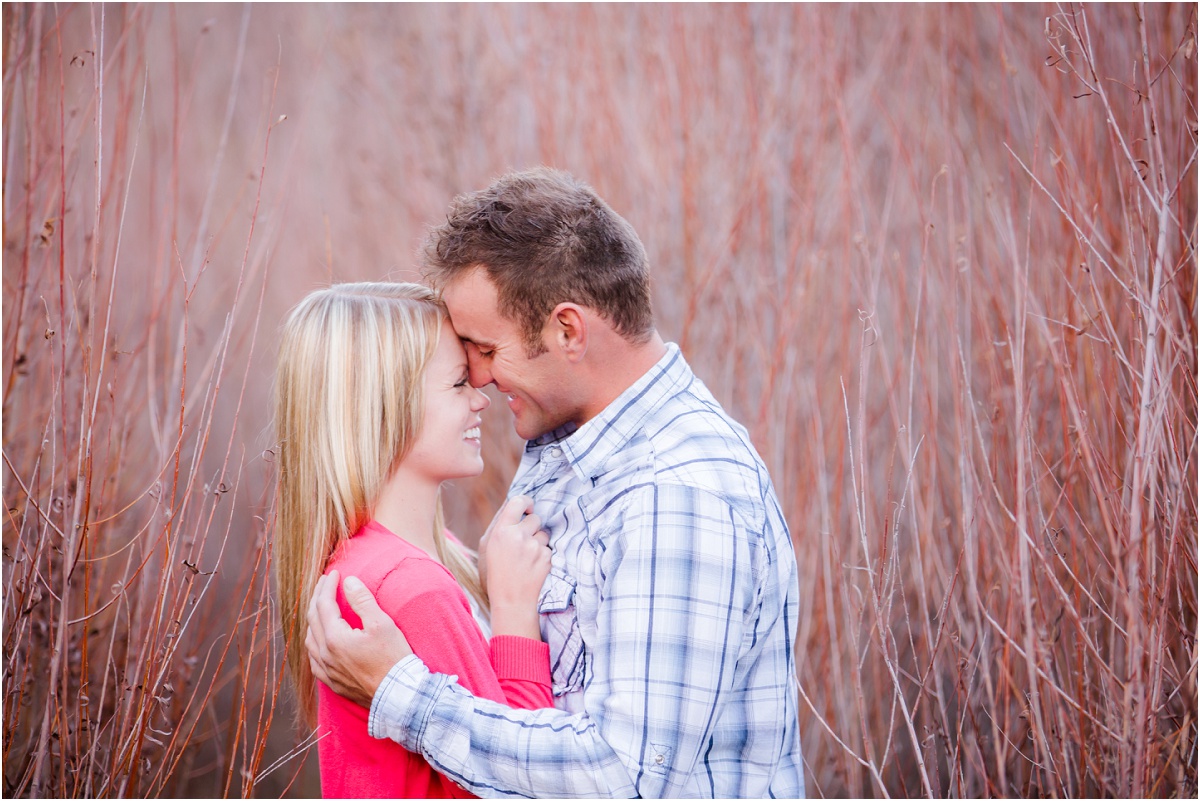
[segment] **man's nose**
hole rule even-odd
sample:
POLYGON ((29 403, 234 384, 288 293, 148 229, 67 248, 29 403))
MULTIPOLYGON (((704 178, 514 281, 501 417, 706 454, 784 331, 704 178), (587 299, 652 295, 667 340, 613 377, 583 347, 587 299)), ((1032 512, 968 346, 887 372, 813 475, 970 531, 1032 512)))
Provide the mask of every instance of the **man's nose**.
POLYGON ((472 386, 476 388, 482 388, 494 382, 490 371, 486 366, 483 359, 477 355, 468 354, 468 377, 472 386))

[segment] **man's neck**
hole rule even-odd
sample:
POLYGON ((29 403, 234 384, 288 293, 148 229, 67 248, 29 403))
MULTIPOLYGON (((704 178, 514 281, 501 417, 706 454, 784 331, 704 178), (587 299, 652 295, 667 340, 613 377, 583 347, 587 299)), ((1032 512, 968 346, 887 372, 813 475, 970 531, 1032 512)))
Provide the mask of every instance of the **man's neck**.
POLYGON ((594 389, 590 394, 586 417, 580 424, 598 415, 624 392, 644 376, 666 353, 666 345, 657 331, 653 331, 649 340, 641 344, 632 344, 613 333, 617 340, 604 349, 602 357, 589 366, 594 389))

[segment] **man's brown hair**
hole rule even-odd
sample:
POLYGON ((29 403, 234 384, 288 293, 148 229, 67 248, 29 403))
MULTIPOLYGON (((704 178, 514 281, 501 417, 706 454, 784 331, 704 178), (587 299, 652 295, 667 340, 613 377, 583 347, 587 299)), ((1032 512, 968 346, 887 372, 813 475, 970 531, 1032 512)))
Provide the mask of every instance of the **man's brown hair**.
POLYGON ((486 189, 458 196, 452 203, 445 223, 431 230, 424 245, 424 272, 426 280, 439 290, 473 268, 482 267, 497 289, 500 314, 519 323, 530 356, 541 351, 540 334, 551 311, 561 302, 572 302, 599 312, 627 341, 645 342, 653 329, 648 266, 644 247, 631 225, 607 205, 588 185, 562 171, 541 167, 502 176, 486 189))

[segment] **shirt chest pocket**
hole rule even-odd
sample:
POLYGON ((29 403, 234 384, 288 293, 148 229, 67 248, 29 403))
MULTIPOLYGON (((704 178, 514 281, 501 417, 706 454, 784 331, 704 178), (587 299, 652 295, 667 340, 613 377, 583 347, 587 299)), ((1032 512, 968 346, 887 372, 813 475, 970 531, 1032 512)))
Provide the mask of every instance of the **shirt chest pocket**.
POLYGON ((576 582, 568 576, 552 570, 545 583, 538 602, 538 609, 542 619, 542 630, 549 648, 552 679, 552 691, 555 696, 561 696, 579 689, 584 683, 585 665, 582 640, 575 603, 576 582))

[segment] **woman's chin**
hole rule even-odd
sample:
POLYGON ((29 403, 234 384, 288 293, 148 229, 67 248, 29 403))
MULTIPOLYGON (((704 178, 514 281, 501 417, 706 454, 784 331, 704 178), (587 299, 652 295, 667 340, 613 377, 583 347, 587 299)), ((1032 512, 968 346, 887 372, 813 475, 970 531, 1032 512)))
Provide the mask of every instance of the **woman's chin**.
POLYGON ((477 464, 471 467, 465 467, 463 471, 460 475, 454 476, 457 478, 472 478, 480 476, 483 473, 485 466, 481 457, 477 463, 477 464))

